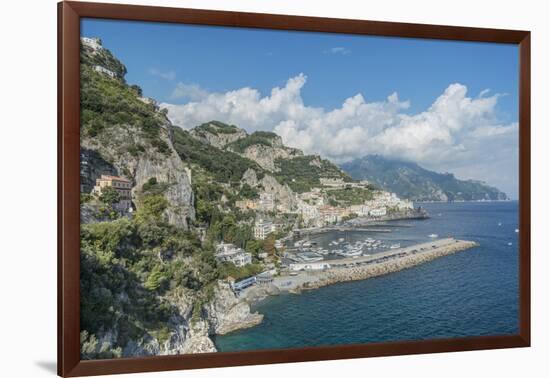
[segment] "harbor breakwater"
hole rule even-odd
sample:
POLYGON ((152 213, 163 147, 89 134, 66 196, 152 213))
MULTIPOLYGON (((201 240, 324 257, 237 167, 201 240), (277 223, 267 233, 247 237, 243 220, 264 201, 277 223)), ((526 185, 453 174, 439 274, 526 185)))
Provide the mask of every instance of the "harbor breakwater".
POLYGON ((304 280, 303 283, 292 290, 294 293, 304 289, 313 289, 336 283, 367 279, 404 270, 433 260, 444 256, 452 254, 478 246, 477 242, 461 240, 454 240, 450 242, 425 251, 414 253, 409 252, 414 250, 418 251, 419 246, 408 247, 408 252, 398 252, 394 258, 389 258, 386 261, 364 265, 359 262, 352 266, 333 267, 317 274, 310 280, 304 280))
POLYGON ((252 287, 243 291, 240 295, 240 299, 251 303, 260 301, 271 295, 277 295, 281 292, 299 293, 303 290, 310 290, 337 283, 368 279, 396 272, 429 262, 433 260, 478 246, 477 242, 447 238, 397 249, 362 257, 339 259, 327 261, 331 267, 320 271, 302 271, 295 275, 283 275, 275 277, 272 284, 252 287))

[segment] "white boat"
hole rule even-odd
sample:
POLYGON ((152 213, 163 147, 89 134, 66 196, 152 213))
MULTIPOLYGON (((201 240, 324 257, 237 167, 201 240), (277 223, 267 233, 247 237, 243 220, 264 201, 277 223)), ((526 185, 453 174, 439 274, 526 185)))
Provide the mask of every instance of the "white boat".
POLYGON ((359 256, 363 253, 362 252, 361 250, 355 250, 355 249, 353 250, 343 251, 339 253, 337 253, 341 256, 348 257, 352 257, 359 256))
POLYGON ((433 238, 437 238, 438 236, 438 234, 431 234, 429 235, 428 236, 428 237, 433 238))
POLYGON ((519 233, 519 229, 516 228, 515 231, 515 233, 519 233))
POLYGON ((400 248, 400 243, 395 243, 397 244, 392 244, 390 247, 390 249, 396 249, 400 248))

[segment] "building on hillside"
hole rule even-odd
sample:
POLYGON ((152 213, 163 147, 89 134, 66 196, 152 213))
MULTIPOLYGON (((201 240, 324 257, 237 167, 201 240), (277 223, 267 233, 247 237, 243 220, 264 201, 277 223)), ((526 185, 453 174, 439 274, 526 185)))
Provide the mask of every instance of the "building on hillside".
POLYGON ((81 43, 95 51, 101 50, 103 48, 101 40, 98 38, 81 37, 81 43))
POLYGON ((241 248, 239 248, 232 244, 228 243, 220 243, 216 248, 215 258, 219 262, 232 262, 235 266, 240 267, 250 264, 252 261, 252 255, 246 252, 241 248))
POLYGON ((340 221, 342 217, 341 209, 333 206, 327 205, 318 208, 319 215, 325 224, 331 224, 336 223, 340 221))
POLYGON ((248 199, 244 199, 246 200, 239 200, 235 201, 235 206, 240 209, 243 210, 257 210, 258 208, 258 202, 254 200, 248 199))
POLYGON ((261 219, 260 219, 255 222, 254 231, 254 238, 258 240, 262 240, 266 238, 269 233, 276 231, 276 225, 274 225, 272 221, 261 219))
POLYGON ((112 78, 117 78, 118 76, 116 73, 102 66, 96 65, 95 64, 94 69, 95 71, 100 73, 105 74, 112 78))
POLYGON ((302 216, 303 219, 306 223, 313 219, 315 219, 319 217, 319 212, 316 206, 310 205, 302 201, 298 203, 298 211, 302 216))
POLYGON ((258 204, 259 204, 259 209, 263 211, 273 211, 275 208, 273 195, 269 193, 261 193, 260 196, 258 204))
POLYGON ((374 217, 378 217, 385 216, 387 213, 386 207, 381 207, 377 208, 370 210, 369 215, 373 216, 374 217))
POLYGON ((398 205, 398 209, 401 211, 413 210, 414 209, 414 205, 412 201, 408 200, 400 200, 399 204, 398 205))
POLYGON ((361 217, 364 216, 368 216, 370 211, 370 210, 369 206, 363 204, 361 205, 353 205, 349 207, 349 212, 352 213, 356 214, 356 215, 361 217))
POLYGON ((256 275, 256 283, 261 286, 264 285, 264 286, 269 285, 274 281, 272 274, 268 271, 266 271, 256 275))
POLYGON ((244 289, 253 285, 256 284, 256 276, 252 276, 252 277, 245 278, 238 281, 231 280, 230 283, 232 289, 237 293, 244 289))
POLYGON ((131 195, 132 183, 128 180, 124 178, 116 176, 105 175, 101 175, 101 177, 96 180, 96 184, 93 189, 93 193, 100 196, 106 188, 111 188, 115 189, 119 196, 119 202, 113 204, 113 208, 119 211, 124 212, 128 211, 131 207, 132 202, 131 199, 131 195))
POLYGON ((319 180, 321 185, 323 186, 330 187, 342 187, 346 184, 342 178, 320 178, 319 180))

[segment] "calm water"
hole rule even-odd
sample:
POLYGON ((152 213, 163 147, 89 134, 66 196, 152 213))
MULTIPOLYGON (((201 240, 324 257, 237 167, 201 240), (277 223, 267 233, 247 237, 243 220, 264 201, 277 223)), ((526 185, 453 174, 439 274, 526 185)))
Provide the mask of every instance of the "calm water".
POLYGON ((434 233, 442 237, 449 235, 479 242, 480 247, 437 259, 426 264, 378 278, 334 285, 296 295, 288 294, 268 298, 253 308, 265 315, 263 323, 256 327, 217 337, 215 343, 220 351, 246 350, 268 348, 283 348, 340 344, 455 337, 510 334, 518 333, 518 234, 514 232, 518 225, 518 202, 425 204, 432 218, 422 221, 403 221, 389 234, 335 233, 319 241, 321 245, 335 238, 344 237, 351 241, 370 237, 398 242, 403 246, 428 240, 428 235, 434 233))

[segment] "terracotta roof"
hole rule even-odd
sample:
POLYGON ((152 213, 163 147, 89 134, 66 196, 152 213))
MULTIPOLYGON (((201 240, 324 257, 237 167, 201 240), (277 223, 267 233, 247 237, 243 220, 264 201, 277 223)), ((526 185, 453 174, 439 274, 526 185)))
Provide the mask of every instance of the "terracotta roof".
POLYGON ((120 181, 130 183, 130 181, 124 178, 118 176, 104 175, 103 175, 102 174, 101 179, 106 179, 120 181))

